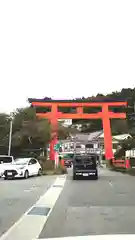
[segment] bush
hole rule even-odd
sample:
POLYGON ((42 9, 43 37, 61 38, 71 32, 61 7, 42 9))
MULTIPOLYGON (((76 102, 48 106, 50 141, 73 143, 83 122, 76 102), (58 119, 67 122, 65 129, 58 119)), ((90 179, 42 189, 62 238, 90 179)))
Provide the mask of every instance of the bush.
POLYGON ((61 166, 60 162, 57 168, 55 168, 55 161, 48 160, 44 161, 46 159, 42 159, 42 161, 40 160, 38 161, 41 161, 41 165, 43 170, 43 174, 46 175, 62 174, 66 174, 67 173, 67 169, 65 167, 61 166))
POLYGON ((43 163, 43 170, 46 170, 44 171, 49 170, 54 170, 55 168, 55 162, 50 160, 46 161, 43 163))
POLYGON ((106 160, 106 164, 107 168, 112 169, 113 171, 114 165, 113 167, 112 159, 108 159, 110 160, 106 160))
POLYGON ((121 167, 115 166, 114 167, 113 162, 111 158, 110 160, 106 160, 106 166, 112 171, 116 171, 126 173, 127 171, 127 169, 121 167))
POLYGON ((126 173, 127 171, 127 169, 126 168, 114 167, 113 166, 113 170, 119 172, 126 173))
POLYGON ((47 160, 46 157, 39 157, 38 159, 40 164, 41 164, 43 171, 46 170, 54 170, 54 166, 55 162, 50 160, 47 160))
POLYGON ((47 160, 46 157, 42 156, 39 156, 37 159, 41 162, 45 162, 47 160))
POLYGON ((62 166, 61 163, 59 163, 58 170, 60 170, 62 174, 66 174, 67 172, 67 168, 62 166))
POLYGON ((65 168, 58 168, 54 170, 54 174, 67 174, 67 169, 65 168))

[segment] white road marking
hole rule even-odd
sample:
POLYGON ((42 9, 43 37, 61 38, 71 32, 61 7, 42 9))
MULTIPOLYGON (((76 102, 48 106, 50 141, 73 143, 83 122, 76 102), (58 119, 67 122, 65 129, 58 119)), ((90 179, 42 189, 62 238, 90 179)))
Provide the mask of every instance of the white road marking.
POLYGON ((33 190, 36 190, 34 189, 38 186, 34 185, 28 189, 25 189, 24 192, 29 192, 33 190))
POLYGON ((40 240, 83 240, 81 239, 86 240, 109 240, 107 239, 112 240, 117 239, 119 238, 120 240, 120 238, 124 240, 131 239, 129 240, 134 240, 134 236, 135 238, 134 234, 117 234, 113 235, 109 235, 109 238, 108 235, 97 235, 81 236, 73 236, 69 237, 53 238, 45 238, 40 240))
POLYGON ((112 188, 113 186, 113 185, 111 181, 109 181, 109 184, 112 188))
POLYGON ((26 189, 26 190, 23 191, 25 192, 30 192, 31 190, 30 189, 26 189))
POLYGON ((38 238, 39 235, 51 212, 56 202, 60 195, 61 191, 62 191, 66 180, 66 176, 62 177, 64 178, 58 177, 54 183, 47 191, 44 195, 40 197, 36 204, 31 207, 7 232, 0 237, 0 240, 30 240, 38 238), (34 207, 44 207, 44 208, 48 207, 51 209, 50 210, 47 216, 39 215, 28 215, 28 211, 29 213, 33 208, 34 207), (53 187, 53 185, 57 185, 58 186, 60 185, 62 187, 53 187))

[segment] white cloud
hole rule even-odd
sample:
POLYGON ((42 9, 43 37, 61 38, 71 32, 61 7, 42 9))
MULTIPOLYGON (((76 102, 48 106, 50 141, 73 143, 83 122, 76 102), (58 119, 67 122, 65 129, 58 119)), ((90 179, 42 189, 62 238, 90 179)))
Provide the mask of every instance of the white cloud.
POLYGON ((123 0, 84 0, 46 0, 34 1, 36 0, 11 1, 4 0, 0 2, 0 80, 1 84, 0 105, 0 111, 11 111, 17 107, 25 106, 28 97, 38 97, 51 96, 55 98, 68 98, 86 96, 90 96, 99 93, 106 93, 120 89, 124 87, 134 87, 135 71, 135 33, 134 29, 135 17, 135 1, 131 0, 127 1, 123 0))

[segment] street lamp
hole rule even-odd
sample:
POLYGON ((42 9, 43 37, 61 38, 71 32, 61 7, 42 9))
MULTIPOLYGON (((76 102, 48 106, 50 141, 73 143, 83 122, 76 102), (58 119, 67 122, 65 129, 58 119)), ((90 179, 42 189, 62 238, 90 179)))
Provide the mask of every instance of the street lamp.
POLYGON ((8 150, 8 155, 9 157, 11 153, 11 149, 12 137, 12 131, 13 121, 13 117, 11 114, 9 118, 8 118, 10 122, 10 128, 9 133, 9 137, 8 150))

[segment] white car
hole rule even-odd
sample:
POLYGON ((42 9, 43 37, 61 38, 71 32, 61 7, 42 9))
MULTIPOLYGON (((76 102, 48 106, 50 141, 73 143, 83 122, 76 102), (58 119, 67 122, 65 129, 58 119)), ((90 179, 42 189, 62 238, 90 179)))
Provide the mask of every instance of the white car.
POLYGON ((10 164, 14 163, 14 157, 12 156, 4 155, 0 155, 0 178, 2 174, 3 173, 5 168, 7 168, 7 166, 12 165, 10 164))
POLYGON ((17 158, 19 159, 15 159, 15 161, 11 164, 9 165, 5 168, 3 174, 2 172, 2 177, 4 177, 6 179, 21 178, 25 178, 25 179, 29 177, 29 176, 40 175, 42 174, 42 170, 41 166, 38 161, 34 158, 17 158))

